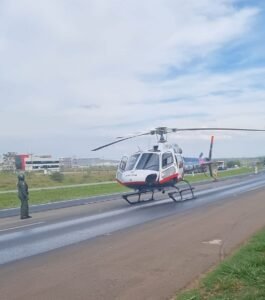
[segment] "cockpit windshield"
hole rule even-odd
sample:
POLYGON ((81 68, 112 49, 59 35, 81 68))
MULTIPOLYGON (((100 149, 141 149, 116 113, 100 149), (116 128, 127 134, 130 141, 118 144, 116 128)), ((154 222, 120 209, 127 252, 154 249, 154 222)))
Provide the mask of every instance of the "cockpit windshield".
POLYGON ((128 161, 125 168, 125 171, 129 171, 133 169, 140 155, 141 154, 135 154, 131 156, 128 161))
POLYGON ((159 155, 155 153, 143 153, 137 165, 136 169, 141 170, 150 170, 159 171, 159 155))

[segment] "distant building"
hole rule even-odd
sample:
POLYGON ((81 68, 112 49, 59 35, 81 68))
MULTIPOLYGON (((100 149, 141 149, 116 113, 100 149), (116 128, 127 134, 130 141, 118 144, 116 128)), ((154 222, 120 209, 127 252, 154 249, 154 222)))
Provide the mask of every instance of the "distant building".
POLYGON ((16 155, 15 159, 16 167, 17 170, 28 171, 47 171, 60 171, 60 164, 59 160, 55 159, 50 155, 42 155, 22 154, 18 154, 20 155, 16 155))
POLYGON ((94 166, 117 166, 119 163, 119 161, 113 160, 106 160, 99 158, 82 158, 72 157, 74 158, 68 157, 63 157, 58 160, 60 160, 60 164, 63 169, 74 168, 78 169, 78 168, 82 169, 83 168, 88 168, 94 166))
POLYGON ((218 161, 218 165, 217 169, 220 170, 226 170, 227 169, 225 163, 225 161, 218 161))
POLYGON ((17 154, 15 157, 15 166, 17 170, 20 170, 25 171, 26 169, 26 159, 30 156, 27 154, 17 154))
MULTIPOLYGON (((119 163, 119 161, 113 160, 106 160, 98 158, 86 158, 66 157, 62 157, 58 159, 53 158, 51 155, 43 155, 23 154, 19 154, 13 153, 5 157, 5 169, 12 170, 18 170, 31 172, 32 171, 42 171, 46 172, 57 171, 64 171, 68 169, 77 169, 88 168, 92 166, 107 166, 105 167, 113 166, 117 166, 119 163)), ((2 167, 3 169, 3 162, 2 167)))
POLYGON ((69 169, 73 168, 73 159, 70 157, 61 157, 60 159, 59 157, 60 165, 63 169, 69 169))

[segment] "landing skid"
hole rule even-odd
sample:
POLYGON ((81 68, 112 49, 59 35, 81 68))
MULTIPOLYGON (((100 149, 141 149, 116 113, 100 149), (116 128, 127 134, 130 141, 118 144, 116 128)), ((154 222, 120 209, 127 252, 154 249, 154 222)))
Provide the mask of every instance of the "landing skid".
POLYGON ((182 180, 175 185, 174 184, 175 191, 171 192, 168 193, 168 196, 175 202, 183 201, 187 200, 191 200, 195 198, 193 190, 195 189, 193 188, 187 180, 182 180))
POLYGON ((130 205, 133 205, 143 203, 154 201, 154 191, 140 191, 142 192, 138 192, 130 193, 122 195, 123 199, 127 201, 130 205), (151 193, 151 198, 147 199, 144 199, 140 197, 143 195, 144 195, 148 194, 151 193), (131 198, 131 200, 128 199, 131 198))
MULTIPOLYGON (((175 185, 171 187, 175 190, 171 192, 168 192, 168 196, 175 202, 183 201, 187 200, 191 200, 195 198, 193 190, 195 188, 191 186, 189 182, 185 180, 182 180, 175 185)), ((131 205, 150 202, 155 200, 154 197, 154 191, 137 191, 139 192, 135 192, 122 195, 123 199, 125 200, 131 205), (149 198, 145 199, 144 200, 143 196, 147 197, 149 198), (148 195, 151 194, 151 197, 148 197, 148 195)), ((166 191, 162 191, 163 193, 166 191)))

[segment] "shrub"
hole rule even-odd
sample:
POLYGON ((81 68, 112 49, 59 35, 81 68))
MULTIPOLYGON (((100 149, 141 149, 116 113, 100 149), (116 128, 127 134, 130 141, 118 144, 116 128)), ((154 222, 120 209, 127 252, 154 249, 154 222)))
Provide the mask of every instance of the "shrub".
POLYGON ((50 176, 51 180, 58 182, 62 182, 64 179, 64 175, 62 173, 58 172, 53 172, 50 176))

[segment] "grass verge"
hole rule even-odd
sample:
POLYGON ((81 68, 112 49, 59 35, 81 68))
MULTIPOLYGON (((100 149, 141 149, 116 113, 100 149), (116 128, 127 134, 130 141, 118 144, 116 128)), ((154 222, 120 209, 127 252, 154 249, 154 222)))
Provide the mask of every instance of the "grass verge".
POLYGON ((198 288, 188 291, 186 291, 176 296, 176 300, 265 300, 265 228, 257 234, 245 245, 241 248, 231 257, 222 262, 215 270, 206 275, 206 277, 200 281, 198 288))
MULTIPOLYGON (((124 192, 129 190, 116 183, 103 184, 103 183, 89 186, 80 186, 68 188, 60 187, 56 189, 50 189, 34 191, 30 191, 30 205, 37 204, 43 204, 63 200, 67 200, 79 198, 83 198, 98 195, 109 194, 119 192, 124 192)), ((4 185, 2 181, 2 190, 0 184, 0 192, 1 190, 5 193, 0 193, 0 209, 18 207, 20 204, 18 199, 16 193, 5 192, 6 186, 16 189, 16 174, 2 174, 1 180, 4 178, 8 184, 4 185)), ((84 183, 85 179, 89 182, 93 180, 98 183, 97 176, 99 176, 101 180, 114 179, 114 174, 105 171, 100 173, 90 175, 89 180, 81 174, 72 174, 66 175, 64 180, 61 184, 71 184, 75 183, 77 184, 84 183)), ((42 187, 43 188, 52 187, 59 184, 53 183, 51 184, 50 178, 41 174, 33 174, 29 173, 26 177, 26 180, 30 188, 42 187)), ((219 178, 233 176, 242 174, 253 173, 253 168, 240 168, 217 173, 219 178)), ((192 183, 211 179, 203 174, 195 174, 195 176, 190 175, 185 178, 192 183)))
MULTIPOLYGON (((60 181, 53 180, 51 175, 46 175, 42 172, 26 172, 26 180, 30 188, 38 188, 49 187, 70 185, 79 184, 83 184, 99 182, 110 181, 114 181, 115 179, 116 168, 112 167, 113 168, 91 168, 86 170, 73 172, 68 172, 62 173, 62 180, 60 181)), ((0 172, 0 191, 4 191, 16 189, 17 179, 17 173, 11 172, 0 172)))
MULTIPOLYGON (((218 171, 217 178, 223 178, 233 176, 242 175, 247 174, 254 173, 254 172, 253 168, 246 167, 242 167, 237 169, 233 169, 222 171, 218 171)), ((207 176, 204 174, 195 174, 194 176, 190 175, 186 175, 185 179, 186 178, 191 183, 205 180, 209 180, 210 178, 207 174, 207 176)))
MULTIPOLYGON (((108 184, 103 184, 80 187, 67 188, 51 189, 45 190, 31 191, 29 197, 29 205, 37 204, 41 204, 59 201, 62 200, 67 200, 79 198, 83 198, 91 196, 107 194, 126 191, 127 189, 123 187, 117 183, 112 183, 108 184)), ((5 193, 0 195, 0 209, 12 208, 20 206, 20 202, 18 198, 16 193, 5 193)))

